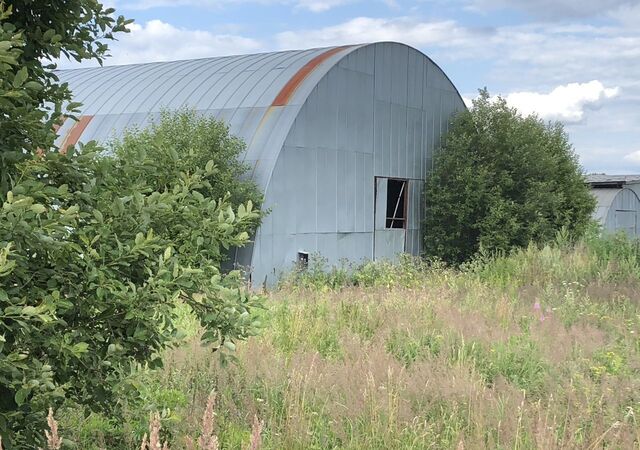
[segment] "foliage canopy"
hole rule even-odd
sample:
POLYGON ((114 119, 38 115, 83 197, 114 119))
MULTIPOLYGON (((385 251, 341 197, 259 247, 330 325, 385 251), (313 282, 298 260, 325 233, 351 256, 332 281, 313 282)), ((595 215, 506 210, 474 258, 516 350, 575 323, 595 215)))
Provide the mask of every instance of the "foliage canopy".
POLYGON ((52 127, 59 123, 64 113, 70 115, 77 111, 78 104, 71 102, 71 93, 67 85, 60 83, 53 70, 57 66, 51 62, 63 56, 79 61, 93 59, 101 63, 107 55, 108 48, 105 42, 114 39, 114 34, 128 31, 126 26, 132 22, 121 16, 113 17, 114 9, 105 7, 96 0, 52 0, 45 2, 26 0, 11 0, 8 4, 0 1, 0 119, 0 192, 5 193, 15 175, 15 164, 32 155, 38 148, 47 149, 52 147, 55 137, 52 127))
POLYGON ((523 117, 502 98, 491 99, 487 90, 481 90, 471 109, 458 114, 443 141, 442 148, 436 157, 434 169, 427 182, 425 190, 424 248, 427 256, 440 258, 449 263, 460 263, 470 258, 481 248, 490 251, 507 251, 516 247, 523 247, 532 242, 541 243, 551 241, 562 228, 573 238, 582 235, 588 226, 595 202, 586 185, 576 156, 561 123, 546 123, 534 115, 523 117))

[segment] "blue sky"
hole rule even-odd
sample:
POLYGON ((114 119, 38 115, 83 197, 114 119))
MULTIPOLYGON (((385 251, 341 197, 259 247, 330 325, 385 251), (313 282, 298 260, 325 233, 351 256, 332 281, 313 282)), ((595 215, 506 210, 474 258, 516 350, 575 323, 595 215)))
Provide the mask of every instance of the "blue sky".
POLYGON ((131 32, 112 45, 112 58, 105 64, 116 64, 168 60, 391 40, 403 42, 422 50, 444 69, 467 100, 475 96, 478 88, 486 86, 492 94, 500 94, 525 113, 535 112, 545 119, 563 121, 586 172, 640 173, 640 0, 270 0, 109 0, 119 13, 136 20, 131 32))

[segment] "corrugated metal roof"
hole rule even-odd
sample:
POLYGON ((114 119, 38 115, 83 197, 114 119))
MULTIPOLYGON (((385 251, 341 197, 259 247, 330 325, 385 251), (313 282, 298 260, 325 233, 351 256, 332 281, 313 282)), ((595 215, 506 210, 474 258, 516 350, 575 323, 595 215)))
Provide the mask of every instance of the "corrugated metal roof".
POLYGON ((231 133, 244 139, 247 144, 245 160, 254 166, 253 177, 259 185, 266 186, 279 151, 301 105, 323 75, 341 59, 359 46, 350 46, 209 58, 193 60, 65 70, 56 72, 62 82, 68 82, 74 94, 74 100, 82 103, 83 126, 80 131, 70 119, 60 127, 58 144, 92 140, 105 141, 129 127, 146 125, 163 109, 176 109, 185 106, 216 117, 228 123, 231 133))
POLYGON ((594 185, 606 184, 619 185, 635 183, 640 183, 640 175, 619 175, 597 174, 587 174, 586 179, 587 183, 594 185))

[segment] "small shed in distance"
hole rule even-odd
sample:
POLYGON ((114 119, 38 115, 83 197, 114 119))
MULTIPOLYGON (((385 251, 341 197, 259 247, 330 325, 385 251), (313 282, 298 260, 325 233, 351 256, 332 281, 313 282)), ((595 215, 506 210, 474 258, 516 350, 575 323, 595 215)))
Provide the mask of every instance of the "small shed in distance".
POLYGON ((640 236, 640 175, 620 175, 590 174, 586 178, 598 203, 593 217, 600 223, 605 231, 612 233, 623 231, 630 237, 636 238, 640 236))

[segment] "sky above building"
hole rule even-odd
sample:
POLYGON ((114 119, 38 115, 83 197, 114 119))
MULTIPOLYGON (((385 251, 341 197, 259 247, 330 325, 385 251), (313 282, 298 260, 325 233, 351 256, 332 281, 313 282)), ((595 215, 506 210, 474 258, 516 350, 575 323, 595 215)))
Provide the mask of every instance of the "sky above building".
MULTIPOLYGON (((525 114, 534 112, 544 119, 562 121, 586 172, 640 173, 640 0, 109 0, 107 4, 116 8, 118 14, 135 19, 130 32, 111 45, 111 55, 105 65, 160 61, 383 41, 397 41, 413 46, 431 57, 448 74, 467 102, 477 95, 478 88, 487 87, 492 94, 499 94, 525 114)), ((70 63, 62 62, 60 67, 69 67, 70 63)))

